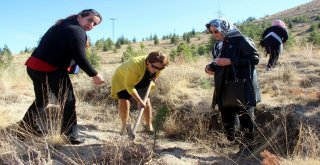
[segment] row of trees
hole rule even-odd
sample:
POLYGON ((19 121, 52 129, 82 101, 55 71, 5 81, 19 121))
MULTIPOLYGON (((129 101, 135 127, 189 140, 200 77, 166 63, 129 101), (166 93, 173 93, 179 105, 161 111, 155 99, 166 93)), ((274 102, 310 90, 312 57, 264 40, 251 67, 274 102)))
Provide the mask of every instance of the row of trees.
MULTIPOLYGON (((197 36, 201 32, 197 32, 193 29, 192 31, 184 33, 180 36, 176 34, 171 34, 162 36, 162 40, 168 40, 172 44, 179 45, 174 49, 170 53, 171 58, 175 59, 179 57, 183 54, 187 60, 199 55, 203 55, 210 52, 215 41, 211 41, 204 45, 190 45, 191 39, 197 36)), ((320 45, 320 16, 317 16, 312 19, 306 16, 297 16, 299 17, 286 18, 284 19, 289 29, 289 39, 286 44, 286 48, 296 45, 295 38, 291 30, 296 24, 305 23, 310 23, 310 28, 306 31, 309 33, 303 42, 310 42, 316 45, 320 45)), ((90 42, 91 48, 87 52, 90 59, 94 64, 98 64, 98 60, 97 51, 107 51, 112 50, 115 52, 123 45, 137 42, 135 38, 131 41, 123 36, 120 36, 115 43, 109 38, 105 39, 103 38, 96 41, 94 45, 90 42)), ((257 42, 259 41, 262 33, 266 28, 270 26, 270 21, 262 21, 258 22, 255 18, 251 17, 245 21, 237 24, 237 26, 241 32, 252 39, 257 42)), ((2 49, 0 46, 0 67, 4 66, 10 62, 12 58, 12 54, 8 46, 6 44, 2 49)), ((129 46, 127 50, 124 54, 125 58, 134 56, 138 54, 143 54, 144 45, 140 44, 141 50, 135 51, 129 46)), ((158 45, 160 43, 159 38, 156 34, 141 40, 153 41, 154 45, 158 45)), ((30 53, 35 49, 27 48, 21 53, 30 53)))
MULTIPOLYGON (((212 48, 215 42, 213 39, 206 44, 198 45, 189 45, 191 37, 196 37, 196 32, 192 31, 193 32, 184 33, 182 37, 174 34, 173 35, 163 36, 162 40, 163 39, 169 39, 171 44, 175 44, 179 46, 171 50, 170 55, 171 59, 177 61, 181 61, 182 59, 188 61, 202 55, 208 54, 212 48)), ((251 38, 257 43, 261 40, 261 35, 265 29, 272 25, 271 24, 270 20, 268 21, 257 22, 255 18, 250 17, 245 21, 236 25, 242 33, 251 38)), ((288 27, 289 40, 286 43, 286 49, 297 45, 296 39, 294 35, 291 31, 294 26, 300 23, 308 23, 314 21, 305 16, 296 17, 284 19, 288 27)), ((320 45, 320 35, 319 31, 320 27, 320 23, 312 23, 309 29, 308 28, 309 35, 298 43, 302 44, 306 42, 311 42, 316 45, 320 45)), ((124 59, 126 59, 135 56, 141 53, 136 52, 130 45, 124 54, 124 59)), ((154 37, 154 45, 158 44, 157 37, 154 37)), ((319 22, 320 16, 314 19, 319 22)))
MULTIPOLYGON (((121 46, 127 44, 135 43, 137 42, 136 38, 132 38, 134 39, 131 41, 122 35, 122 36, 117 39, 115 43, 109 38, 105 39, 103 38, 96 41, 94 45, 97 50, 104 51, 112 50, 116 51, 116 50, 121 48, 121 46)), ((180 36, 176 34, 171 34, 167 35, 162 36, 162 40, 170 40, 170 43, 174 44, 178 44, 180 36)), ((196 35, 196 33, 194 29, 190 32, 183 33, 182 39, 188 43, 190 43, 190 38, 195 37, 196 35)), ((156 34, 152 35, 152 33, 149 37, 143 38, 142 37, 142 41, 153 41, 154 45, 158 45, 160 42, 159 38, 156 34)))

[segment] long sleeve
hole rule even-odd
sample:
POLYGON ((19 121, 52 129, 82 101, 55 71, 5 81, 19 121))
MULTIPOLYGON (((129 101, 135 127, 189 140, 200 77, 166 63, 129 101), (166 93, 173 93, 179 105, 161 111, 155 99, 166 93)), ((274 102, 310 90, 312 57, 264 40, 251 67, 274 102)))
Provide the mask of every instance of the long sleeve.
POLYGON ((97 73, 88 60, 86 56, 86 49, 85 51, 87 37, 85 32, 83 31, 85 30, 80 29, 78 29, 82 27, 78 27, 74 26, 75 27, 71 27, 68 31, 70 32, 68 34, 70 46, 71 57, 76 63, 84 72, 91 77, 96 75, 97 73))

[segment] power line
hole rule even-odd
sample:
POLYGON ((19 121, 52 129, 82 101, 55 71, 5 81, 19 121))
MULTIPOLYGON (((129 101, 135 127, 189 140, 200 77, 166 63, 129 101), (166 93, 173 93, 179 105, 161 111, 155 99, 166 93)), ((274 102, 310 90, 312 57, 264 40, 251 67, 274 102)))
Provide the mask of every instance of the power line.
POLYGON ((113 35, 112 37, 113 43, 115 41, 114 38, 114 21, 118 19, 116 18, 110 18, 108 19, 112 21, 112 31, 113 35))

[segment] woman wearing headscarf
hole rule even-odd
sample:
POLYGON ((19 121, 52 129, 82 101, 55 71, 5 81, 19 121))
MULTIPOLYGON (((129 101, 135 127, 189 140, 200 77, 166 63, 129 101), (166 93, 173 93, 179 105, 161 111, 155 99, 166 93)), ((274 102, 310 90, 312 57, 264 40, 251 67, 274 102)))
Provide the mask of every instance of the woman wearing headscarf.
POLYGON ((250 39, 241 34, 241 32, 232 24, 227 20, 222 18, 218 18, 212 20, 205 25, 207 29, 213 36, 217 40, 212 51, 213 58, 213 62, 205 67, 205 71, 207 74, 214 75, 214 80, 215 88, 214 86, 213 107, 217 106, 220 111, 225 132, 228 140, 240 143, 240 150, 237 154, 244 155, 249 155, 252 148, 251 142, 254 140, 254 125, 253 121, 254 117, 254 110, 257 101, 254 95, 256 95, 250 91, 245 91, 248 98, 248 102, 236 107, 228 107, 224 106, 224 100, 222 96, 224 92, 225 82, 228 80, 235 80, 235 73, 239 79, 246 79, 252 81, 252 85, 257 88, 257 80, 253 81, 253 76, 255 72, 255 67, 259 62, 259 55, 250 39), (238 118, 240 122, 240 129, 238 134, 235 129, 236 126, 235 119, 238 118), (244 136, 240 136, 241 132, 244 136))
POLYGON ((260 44, 264 47, 267 54, 270 54, 269 61, 268 59, 268 64, 266 70, 269 71, 276 66, 279 56, 282 52, 283 48, 283 44, 288 40, 288 35, 286 26, 284 22, 280 20, 275 20, 272 22, 272 26, 268 27, 263 33, 262 35, 262 39, 260 44))

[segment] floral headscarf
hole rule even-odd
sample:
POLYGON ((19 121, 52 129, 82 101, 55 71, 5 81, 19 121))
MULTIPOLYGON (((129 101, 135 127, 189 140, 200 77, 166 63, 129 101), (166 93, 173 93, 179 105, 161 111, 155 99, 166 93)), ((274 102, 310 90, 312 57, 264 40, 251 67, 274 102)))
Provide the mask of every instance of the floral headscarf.
POLYGON ((217 18, 210 21, 210 22, 206 24, 206 28, 209 29, 210 26, 214 26, 225 38, 230 38, 238 36, 242 36, 241 32, 232 24, 227 20, 223 18, 217 18))

